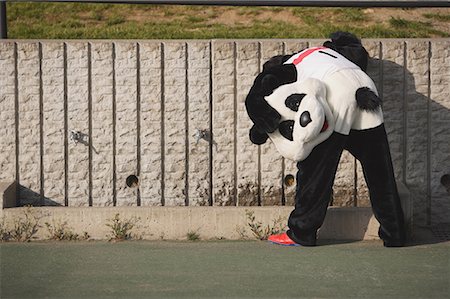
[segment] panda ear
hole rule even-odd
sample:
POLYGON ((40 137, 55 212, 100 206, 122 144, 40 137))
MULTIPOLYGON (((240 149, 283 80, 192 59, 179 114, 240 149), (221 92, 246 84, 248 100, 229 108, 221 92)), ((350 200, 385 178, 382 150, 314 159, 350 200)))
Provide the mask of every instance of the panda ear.
POLYGON ((292 55, 279 55, 271 58, 266 62, 264 63, 263 68, 263 72, 266 71, 267 71, 271 68, 281 65, 289 59, 292 55))

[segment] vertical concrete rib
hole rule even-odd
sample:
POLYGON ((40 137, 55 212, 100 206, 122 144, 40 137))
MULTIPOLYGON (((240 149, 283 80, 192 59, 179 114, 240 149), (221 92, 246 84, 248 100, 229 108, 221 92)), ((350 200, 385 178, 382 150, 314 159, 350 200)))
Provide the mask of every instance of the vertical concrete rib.
POLYGON ((450 171, 450 70, 450 39, 431 40, 430 54, 430 67, 431 73, 430 78, 429 101, 429 108, 428 108, 430 124, 428 131, 430 135, 429 144, 429 171, 430 177, 429 182, 428 223, 432 225, 439 223, 448 223, 450 218, 450 203, 448 186, 443 185, 445 182, 441 181, 444 175, 448 175, 450 171))
POLYGON ((116 45, 113 41, 112 46, 112 139, 112 171, 113 179, 112 177, 113 199, 113 206, 117 206, 117 179, 116 168, 117 170, 116 161, 117 148, 116 146, 117 142, 116 131, 117 116, 116 111, 117 109, 116 92, 116 45))
POLYGON ((190 149, 189 142, 189 103, 190 99, 189 94, 190 90, 189 89, 189 83, 188 79, 189 75, 189 53, 188 44, 186 41, 185 46, 185 54, 184 52, 185 58, 184 64, 185 72, 185 97, 184 101, 185 123, 185 150, 184 154, 185 158, 185 185, 184 189, 185 201, 185 206, 189 206, 190 202, 189 197, 190 192, 189 183, 189 174, 190 170, 189 169, 190 165, 189 156, 189 147, 190 149))
POLYGON ((92 101, 91 109, 92 121, 91 137, 92 157, 92 205, 97 207, 100 206, 109 206, 113 205, 113 148, 113 67, 113 46, 111 42, 105 41, 96 41, 91 43, 91 73, 92 93, 91 97, 92 101))
POLYGON ((214 201, 213 192, 213 148, 215 144, 213 132, 213 82, 213 44, 211 40, 209 43, 209 106, 208 104, 209 112, 209 132, 210 136, 209 143, 209 182, 208 186, 209 202, 209 206, 213 206, 214 201))
POLYGON ((213 129, 212 134, 214 138, 213 149, 213 174, 212 176, 214 205, 236 205, 234 189, 235 184, 234 143, 234 138, 235 112, 234 108, 235 96, 235 83, 234 76, 235 71, 234 46, 234 42, 226 40, 215 40, 213 43, 213 61, 212 59, 213 71, 212 77, 213 83, 212 112, 213 129))
POLYGON ((64 88, 63 95, 63 101, 64 133, 64 206, 69 206, 68 197, 68 129, 69 131, 68 124, 68 90, 67 69, 68 65, 67 64, 67 44, 65 41, 63 44, 63 82, 64 88))
POLYGON ((133 179, 136 174, 136 161, 137 151, 136 147, 137 141, 137 117, 136 105, 137 93, 136 89, 137 85, 136 70, 137 60, 136 53, 136 43, 125 41, 116 42, 116 67, 115 71, 116 77, 116 147, 116 174, 117 206, 136 206, 137 191, 138 187, 133 179))
POLYGON ((16 125, 15 94, 16 90, 15 81, 15 42, 2 42, 0 45, 0 126, 0 165, 1 169, 0 174, 0 181, 10 182, 14 181, 16 174, 16 125))
POLYGON ((69 206, 87 206, 89 203, 89 119, 89 101, 88 78, 89 74, 88 57, 88 46, 86 42, 73 41, 67 44, 67 54, 68 58, 67 63, 68 97, 68 127, 69 129, 80 133, 81 140, 77 143, 73 141, 69 142, 68 155, 68 178, 69 206))
MULTIPOLYGON (((286 174, 286 162, 284 157, 281 157, 281 166, 282 170, 280 181, 281 185, 282 199, 281 197, 282 206, 285 206, 286 204, 286 187, 284 182, 284 178, 286 174)), ((282 55, 286 55, 286 43, 287 42, 283 41, 282 46, 282 55)))
POLYGON ((163 135, 161 131, 162 121, 162 87, 161 83, 162 79, 161 50, 161 43, 156 41, 141 41, 139 44, 139 65, 140 113, 139 131, 140 148, 139 187, 141 206, 156 206, 161 205, 161 192, 162 160, 162 149, 161 142, 163 135))
POLYGON ((19 145, 20 147, 19 128, 19 96, 18 73, 18 51, 17 42, 14 42, 14 99, 15 121, 15 168, 16 190, 15 194, 16 196, 16 205, 19 206, 20 204, 20 196, 19 192, 20 188, 19 188, 21 180, 20 175, 19 166, 20 168, 20 155, 19 157, 20 152, 19 145))
POLYGON ((404 46, 403 42, 395 40, 383 41, 383 79, 382 83, 383 109, 385 123, 394 167, 394 171, 397 179, 401 180, 403 176, 403 110, 402 112, 403 105, 402 96, 403 98, 404 46))
POLYGON ((165 44, 161 42, 161 126, 160 131, 161 129, 161 205, 164 206, 166 205, 165 192, 165 158, 166 160, 165 153, 165 96, 166 98, 165 91, 165 44))
POLYGON ((40 63, 39 44, 36 42, 20 42, 18 45, 18 77, 19 127, 18 132, 21 145, 19 148, 19 162, 20 192, 19 197, 22 204, 28 204, 35 205, 40 203, 41 183, 41 172, 40 167, 41 163, 40 130, 40 63))
POLYGON ((186 98, 185 89, 186 72, 185 67, 185 43, 176 41, 165 42, 165 115, 164 131, 165 137, 164 143, 165 157, 165 202, 167 206, 178 206, 185 205, 186 191, 186 170, 185 166, 186 138, 185 102, 186 98))
POLYGON ((431 184, 431 180, 432 176, 431 173, 432 137, 432 122, 431 99, 431 93, 432 91, 431 84, 432 86, 431 73, 432 44, 429 41, 428 46, 428 79, 427 102, 427 147, 426 151, 427 163, 427 171, 426 194, 426 225, 431 225, 431 201, 432 197, 431 184))
POLYGON ((407 130, 408 122, 407 115, 408 107, 406 74, 407 74, 408 62, 407 64, 408 59, 407 54, 407 43, 403 41, 403 79, 402 102, 402 128, 403 126, 402 141, 402 182, 405 183, 406 181, 406 175, 407 153, 407 130))
POLYGON ((40 162, 39 160, 40 190, 40 197, 39 204, 44 206, 44 147, 43 116, 43 95, 42 62, 42 43, 40 42, 38 43, 39 61, 39 156, 40 162))
MULTIPOLYGON (((136 152, 136 176, 141 180, 141 80, 140 49, 140 43, 136 43, 136 147, 137 151, 136 152)), ((141 206, 140 184, 138 183, 136 192, 137 198, 136 197, 137 206, 141 206)))
POLYGON ((190 206, 206 206, 210 204, 210 147, 211 141, 210 134, 210 94, 211 90, 210 81, 210 42, 202 41, 190 41, 187 45, 188 51, 187 68, 187 82, 188 80, 187 93, 188 99, 186 108, 188 111, 186 115, 187 123, 186 147, 188 155, 188 165, 187 169, 188 185, 188 197, 190 206), (204 139, 197 140, 196 134, 197 130, 205 133, 204 139))
MULTIPOLYGON (((261 150, 261 146, 257 145, 257 177, 258 191, 257 198, 258 202, 258 206, 262 206, 262 171, 261 150)), ((258 65, 257 73, 259 74, 262 70, 262 46, 261 42, 258 42, 258 49, 257 54, 258 52, 257 59, 257 67, 258 65)), ((250 126, 252 125, 251 123, 250 126)))
POLYGON ((42 122, 43 136, 42 140, 43 150, 43 179, 45 205, 65 205, 65 172, 64 138, 65 134, 64 126, 64 107, 65 103, 64 98, 64 46, 61 42, 51 41, 47 41, 42 44, 42 93, 43 97, 42 110, 42 122))
POLYGON ((237 200, 239 206, 255 206, 260 204, 259 191, 258 150, 258 146, 252 144, 249 138, 249 131, 252 125, 245 108, 245 100, 248 93, 259 70, 259 60, 257 55, 254 54, 259 52, 259 42, 253 41, 239 41, 236 46, 236 87, 235 114, 236 142, 235 146, 236 162, 236 174, 237 200))
POLYGON ((88 178, 89 182, 88 193, 88 205, 92 207, 92 191, 93 187, 92 180, 92 58, 91 47, 92 49, 91 43, 88 43, 88 58, 87 56, 88 62, 88 138, 88 178))
POLYGON ((237 178, 238 174, 237 173, 237 83, 237 43, 233 41, 233 197, 233 201, 236 206, 240 205, 239 204, 238 200, 237 187, 237 183, 238 185, 237 178))
POLYGON ((382 100, 384 100, 383 97, 384 92, 383 91, 384 71, 384 67, 383 58, 384 60, 383 53, 383 43, 381 42, 379 42, 379 56, 378 54, 379 60, 379 85, 377 85, 379 96, 380 96, 382 100))
POLYGON ((429 84, 429 43, 425 40, 420 40, 412 39, 406 41, 408 51, 407 52, 404 72, 405 80, 406 115, 404 124, 406 136, 405 169, 405 183, 414 196, 410 199, 415 202, 408 204, 413 204, 414 220, 415 224, 422 226, 426 224, 426 217, 427 161, 426 157, 428 138, 428 118, 427 109, 429 98, 428 94, 429 84))

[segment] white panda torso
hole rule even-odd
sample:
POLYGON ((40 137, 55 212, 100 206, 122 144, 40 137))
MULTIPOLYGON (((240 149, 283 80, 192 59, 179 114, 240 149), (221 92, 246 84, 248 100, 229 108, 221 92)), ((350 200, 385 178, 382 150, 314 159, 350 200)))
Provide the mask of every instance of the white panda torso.
POLYGON ((274 143, 278 150, 284 157, 297 161, 304 160, 316 145, 324 141, 331 135, 333 131, 343 134, 348 135, 351 129, 361 130, 376 127, 384 122, 380 106, 376 111, 366 111, 358 108, 355 96, 357 90, 362 87, 367 87, 377 94, 375 85, 368 75, 356 65, 338 53, 329 48, 318 47, 305 50, 292 56, 285 64, 295 64, 297 72, 297 82, 280 86, 270 95, 265 97, 266 101, 282 115, 281 121, 285 123, 291 120, 292 134, 292 140, 286 138, 286 134, 279 133, 281 129, 269 134, 270 138, 274 143), (287 107, 286 100, 293 94, 305 94, 295 111, 287 107), (309 114, 312 123, 301 127, 299 119, 306 110, 309 114))
POLYGON ((356 89, 363 87, 367 87, 374 92, 378 94, 375 84, 370 77, 355 64, 336 51, 325 47, 312 47, 304 50, 292 56, 285 64, 291 63, 295 65, 297 70, 297 82, 302 82, 310 78, 314 78, 320 80, 325 83, 327 90, 327 101, 335 118, 335 126, 334 130, 339 133, 347 135, 351 129, 361 130, 375 127, 383 123, 383 117, 381 107, 375 112, 365 111, 357 108, 355 97, 356 89))
POLYGON ((292 56, 285 64, 293 64, 297 66, 297 81, 301 82, 309 78, 314 78, 322 81, 330 75, 338 71, 346 69, 361 69, 356 65, 334 50, 324 47, 315 47, 306 49, 292 56))

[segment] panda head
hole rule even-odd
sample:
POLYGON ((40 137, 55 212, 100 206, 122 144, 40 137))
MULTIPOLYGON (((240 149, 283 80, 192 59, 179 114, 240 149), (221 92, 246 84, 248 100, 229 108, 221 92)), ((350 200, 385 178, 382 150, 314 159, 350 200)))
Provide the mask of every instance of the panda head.
POLYGON ((268 134, 282 156, 297 161, 304 160, 310 153, 314 147, 328 138, 334 130, 335 121, 330 108, 326 100, 326 86, 321 80, 310 78, 302 82, 296 82, 283 85, 274 90, 273 93, 265 97, 268 104, 276 110, 282 116, 277 130, 268 134))

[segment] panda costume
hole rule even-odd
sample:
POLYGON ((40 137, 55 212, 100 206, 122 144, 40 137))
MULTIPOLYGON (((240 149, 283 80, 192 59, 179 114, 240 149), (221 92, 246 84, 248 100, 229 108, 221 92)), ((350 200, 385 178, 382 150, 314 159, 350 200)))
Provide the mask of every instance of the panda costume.
POLYGON ((297 182, 295 207, 289 217, 288 224, 289 229, 285 234, 270 236, 269 241, 282 245, 295 245, 312 246, 316 245, 317 232, 323 223, 332 193, 332 188, 339 161, 343 150, 347 150, 360 161, 368 188, 373 211, 380 224, 379 235, 386 247, 404 246, 405 240, 404 218, 396 185, 387 137, 384 125, 380 99, 374 83, 366 73, 368 55, 358 38, 351 34, 342 32, 332 34, 332 40, 325 43, 323 47, 308 48, 296 54, 274 57, 264 64, 263 70, 257 77, 246 99, 247 112, 254 124, 250 131, 250 139, 255 144, 263 144, 270 138, 282 156, 298 162, 297 182))

